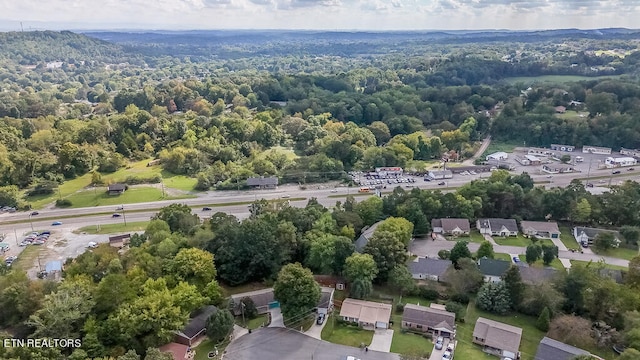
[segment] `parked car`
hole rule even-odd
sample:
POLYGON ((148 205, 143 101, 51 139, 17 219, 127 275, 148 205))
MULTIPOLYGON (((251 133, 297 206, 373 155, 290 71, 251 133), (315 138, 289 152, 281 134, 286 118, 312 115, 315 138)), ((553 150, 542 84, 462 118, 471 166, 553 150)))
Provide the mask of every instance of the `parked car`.
POLYGON ((58 226, 62 225, 62 222, 60 221, 56 221, 52 223, 52 226, 58 226))
POLYGON ((39 235, 49 235, 52 233, 49 231, 44 231, 39 233, 41 234, 39 235))
POLYGON ((513 262, 515 263, 519 263, 521 260, 520 261, 519 257, 515 256, 513 258, 513 262))
POLYGON ((203 206, 202 211, 210 211, 213 209, 210 207, 204 207, 203 206))
POLYGON ((17 259, 17 256, 10 256, 5 259, 5 264, 9 267, 11 267, 12 263, 17 259))
POLYGON ((317 319, 317 323, 318 325, 322 325, 325 319, 325 314, 319 314, 317 319))
POLYGON ((435 349, 437 350, 441 350, 443 347, 444 342, 444 338, 442 337, 438 337, 435 344, 435 349))
POLYGON ((94 248, 98 247, 98 243, 94 242, 90 242, 87 244, 87 248, 94 248))
POLYGON ((446 350, 447 351, 452 352, 454 351, 454 347, 453 343, 450 342, 447 347, 446 350))
POLYGON ((450 351, 445 351, 442 357, 442 360, 450 360, 452 359, 452 355, 450 351))
POLYGON ((40 214, 39 213, 38 211, 34 211, 33 212, 32 211, 30 215, 32 216, 36 216, 40 214))

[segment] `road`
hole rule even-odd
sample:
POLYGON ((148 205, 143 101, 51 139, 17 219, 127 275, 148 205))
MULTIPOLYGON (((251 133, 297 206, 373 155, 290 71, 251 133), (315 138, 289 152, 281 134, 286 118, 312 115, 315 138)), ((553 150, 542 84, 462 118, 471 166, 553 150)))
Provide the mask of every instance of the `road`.
POLYGON ((483 141, 480 147, 472 157, 468 159, 463 161, 464 166, 465 165, 473 165, 475 160, 481 156, 487 149, 491 142, 491 136, 487 136, 483 141))

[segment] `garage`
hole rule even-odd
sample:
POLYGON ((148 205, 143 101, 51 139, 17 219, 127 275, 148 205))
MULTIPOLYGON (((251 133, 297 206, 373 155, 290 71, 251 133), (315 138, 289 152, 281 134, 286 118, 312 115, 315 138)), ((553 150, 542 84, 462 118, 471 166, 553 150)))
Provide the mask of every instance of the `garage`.
POLYGON ((388 327, 388 323, 383 322, 379 321, 375 324, 376 328, 387 329, 388 327))

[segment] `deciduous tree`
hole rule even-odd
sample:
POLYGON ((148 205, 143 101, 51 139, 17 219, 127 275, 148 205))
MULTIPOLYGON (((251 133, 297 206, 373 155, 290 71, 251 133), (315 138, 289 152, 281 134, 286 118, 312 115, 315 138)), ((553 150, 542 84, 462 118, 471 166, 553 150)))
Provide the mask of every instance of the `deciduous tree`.
POLYGON ((493 259, 495 255, 494 252, 493 245, 488 241, 484 241, 480 246, 478 249, 477 253, 477 257, 478 259, 486 257, 486 258, 493 259))
POLYGON ((229 310, 225 309, 219 309, 207 319, 206 326, 207 330, 206 334, 215 344, 227 338, 231 333, 233 329, 234 321, 234 317, 229 310))
POLYGON ((471 253, 468 247, 468 241, 457 241, 450 253, 449 258, 455 266, 458 266, 459 259, 464 258, 471 258, 471 253))
POLYGON ((284 266, 280 271, 274 286, 274 296, 280 303, 284 320, 292 325, 300 322, 316 306, 321 294, 319 285, 315 280, 310 270, 303 267, 298 263, 292 263, 284 266))
POLYGON ((407 257, 406 249, 404 243, 394 233, 385 231, 376 231, 365 247, 363 252, 371 255, 376 263, 378 270, 377 280, 384 281, 387 279, 389 272, 397 265, 406 263, 407 257))

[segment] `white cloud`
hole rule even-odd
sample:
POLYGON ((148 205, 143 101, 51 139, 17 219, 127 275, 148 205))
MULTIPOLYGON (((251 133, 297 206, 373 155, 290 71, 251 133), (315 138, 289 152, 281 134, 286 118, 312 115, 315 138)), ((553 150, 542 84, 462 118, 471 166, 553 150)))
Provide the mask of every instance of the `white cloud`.
POLYGON ((371 29, 485 29, 500 28, 523 29, 558 28, 637 27, 636 19, 640 18, 640 0, 47 0, 0 0, 1 15, 0 26, 19 22, 39 24, 51 28, 88 28, 87 23, 93 28, 108 28, 112 27, 182 29, 215 28, 242 28, 371 29))

